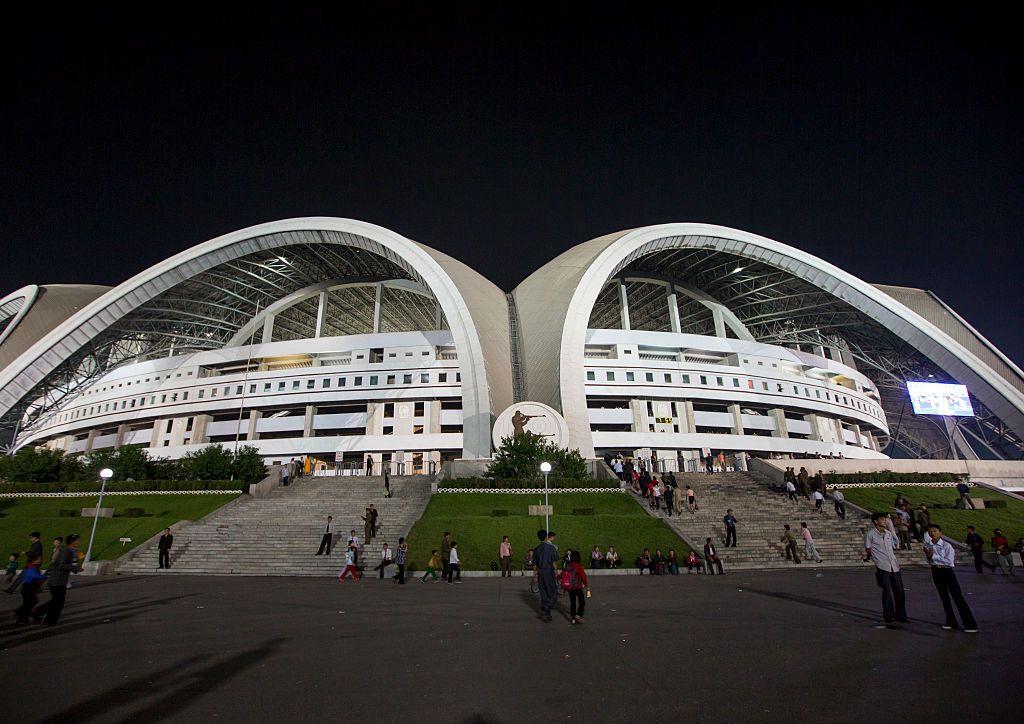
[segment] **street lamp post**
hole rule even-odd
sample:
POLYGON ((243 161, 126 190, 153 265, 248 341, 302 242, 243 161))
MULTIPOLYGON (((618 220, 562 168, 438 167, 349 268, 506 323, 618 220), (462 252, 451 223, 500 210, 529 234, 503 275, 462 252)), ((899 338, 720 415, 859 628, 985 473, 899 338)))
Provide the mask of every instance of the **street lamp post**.
POLYGON ((545 461, 541 463, 540 468, 544 475, 545 485, 545 530, 550 530, 549 519, 548 481, 548 476, 552 468, 551 464, 545 461))
POLYGON ((101 489, 98 502, 94 511, 95 515, 89 542, 83 565, 90 561, 92 548, 101 507, 107 481, 113 476, 113 471, 109 468, 105 468, 100 471, 101 483, 101 489))

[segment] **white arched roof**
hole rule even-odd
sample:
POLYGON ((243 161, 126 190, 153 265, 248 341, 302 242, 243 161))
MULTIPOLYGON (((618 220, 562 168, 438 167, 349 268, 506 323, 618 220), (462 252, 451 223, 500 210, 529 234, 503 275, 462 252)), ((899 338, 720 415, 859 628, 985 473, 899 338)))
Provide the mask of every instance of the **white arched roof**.
POLYGON ((6 413, 68 358, 124 316, 179 283, 216 266, 258 251, 314 242, 335 243, 360 248, 385 257, 418 277, 432 292, 445 315, 458 350, 463 392, 464 456, 481 458, 490 455, 490 428, 493 415, 511 402, 511 381, 508 366, 508 332, 505 295, 489 281, 456 260, 380 226, 354 220, 329 217, 309 217, 277 221, 245 228, 207 241, 156 264, 101 296, 43 337, 0 372, 0 414, 6 413), (318 237, 316 232, 334 232, 331 236, 318 237))
POLYGON ((766 263, 810 283, 875 320, 970 388, 982 403, 1019 434, 1024 433, 1024 396, 986 363, 933 324, 873 286, 819 258, 779 242, 747 232, 709 224, 673 223, 619 232, 588 241, 571 248, 527 278, 515 291, 529 398, 558 407, 569 424, 571 444, 587 456, 593 454, 584 387, 584 346, 591 311, 605 282, 637 258, 662 250, 693 248, 724 252, 766 263))

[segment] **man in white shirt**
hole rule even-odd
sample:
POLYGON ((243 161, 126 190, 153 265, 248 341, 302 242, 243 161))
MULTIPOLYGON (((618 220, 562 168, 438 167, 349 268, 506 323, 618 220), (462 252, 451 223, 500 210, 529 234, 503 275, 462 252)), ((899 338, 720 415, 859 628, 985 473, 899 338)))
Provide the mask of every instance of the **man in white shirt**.
POLYGON ((786 488, 788 499, 792 501, 797 501, 796 492, 796 487, 793 481, 787 479, 786 484, 786 488))
POLYGON ((959 628, 952 604, 954 602, 963 623, 963 630, 968 633, 976 633, 978 629, 972 613, 962 593, 954 571, 955 561, 955 551, 948 541, 942 538, 941 526, 933 523, 928 526, 924 542, 925 554, 931 566, 933 582, 937 590, 945 612, 946 620, 943 629, 950 630, 959 628))
POLYGON ((875 575, 877 584, 882 590, 883 617, 886 623, 890 623, 894 620, 904 623, 909 623, 905 605, 905 594, 899 565, 893 549, 894 537, 886 524, 888 517, 886 513, 875 513, 871 516, 872 528, 866 533, 864 562, 871 561, 875 564, 875 575))
POLYGON ((845 497, 841 490, 837 488, 832 490, 832 495, 834 503, 834 508, 837 516, 841 519, 845 519, 846 515, 845 502, 845 497))
POLYGON ((387 568, 391 565, 393 558, 392 552, 385 541, 382 545, 381 560, 378 566, 376 567, 379 572, 379 578, 384 579, 387 568))
POLYGON ((325 529, 318 552, 314 555, 323 555, 326 547, 326 555, 330 555, 333 538, 333 517, 328 515, 325 529))

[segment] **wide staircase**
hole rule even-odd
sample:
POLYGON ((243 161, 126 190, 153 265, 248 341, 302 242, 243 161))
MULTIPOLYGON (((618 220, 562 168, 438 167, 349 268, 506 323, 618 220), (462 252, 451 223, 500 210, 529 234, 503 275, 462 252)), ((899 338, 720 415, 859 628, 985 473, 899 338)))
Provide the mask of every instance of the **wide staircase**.
POLYGON ((406 536, 429 501, 432 477, 423 476, 391 477, 392 498, 383 498, 383 477, 344 476, 340 477, 300 477, 289 486, 278 488, 267 498, 244 497, 212 514, 175 532, 170 569, 159 570, 157 544, 136 550, 133 556, 118 563, 118 573, 273 575, 278 576, 336 576, 344 563, 344 553, 350 530, 354 528, 363 544, 359 565, 369 571, 380 562, 382 542, 396 549, 399 536, 406 536), (330 556, 315 556, 323 535, 328 514, 334 517, 335 543, 330 556), (368 542, 364 540, 363 514, 371 503, 379 512, 377 537, 368 542))
MULTIPOLYGON (((783 493, 773 492, 766 480, 752 473, 728 472, 709 475, 701 473, 676 474, 680 494, 684 496, 682 514, 666 517, 663 511, 653 511, 642 501, 647 511, 662 518, 700 553, 706 538, 710 536, 726 569, 781 568, 796 565, 785 558, 785 546, 780 540, 784 532, 783 525, 788 523, 796 537, 798 553, 804 564, 827 566, 845 566, 862 565, 864 535, 870 523, 869 518, 847 504, 846 520, 836 517, 831 499, 825 501, 823 513, 818 514, 813 503, 800 496, 794 503, 783 493), (820 565, 805 559, 800 522, 807 522, 822 561, 820 565), (724 547, 726 532, 723 518, 729 508, 737 520, 737 547, 724 547), (694 489, 699 510, 692 515, 685 508, 685 489, 688 484, 694 489)), ((919 565, 925 562, 920 545, 915 543, 911 551, 897 551, 901 565, 919 565)))

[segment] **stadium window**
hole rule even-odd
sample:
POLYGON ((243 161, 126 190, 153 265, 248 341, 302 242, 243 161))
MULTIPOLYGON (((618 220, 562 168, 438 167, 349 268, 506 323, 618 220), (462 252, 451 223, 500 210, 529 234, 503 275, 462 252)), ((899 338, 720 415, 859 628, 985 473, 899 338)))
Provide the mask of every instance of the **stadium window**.
POLYGON ((589 381, 595 381, 595 372, 593 371, 587 371, 586 375, 586 379, 589 381))
POLYGON ((198 399, 203 399, 205 396, 205 390, 201 388, 198 392, 198 399))
POLYGON ((292 390, 298 390, 300 387, 300 381, 298 380, 293 380, 292 383, 292 390))
POLYGON ((127 401, 122 401, 121 406, 121 408, 122 410, 126 409, 127 403, 127 401))
POLYGON ((421 373, 420 378, 420 382, 424 384, 429 384, 429 373, 421 373))
POLYGON ((218 388, 211 388, 211 397, 217 397, 218 390, 216 389, 218 388))
MULTIPOLYGON (((172 403, 177 401, 178 399, 178 393, 173 393, 172 396, 171 401, 172 403)), ((116 408, 116 404, 115 402, 115 406, 116 408)))
POLYGON ((263 391, 268 393, 271 389, 272 385, 271 383, 265 383, 263 387, 263 391))
POLYGON ((665 373, 664 376, 664 382, 670 384, 672 381, 671 374, 669 373, 665 373))
POLYGON ((447 373, 439 373, 438 375, 438 379, 439 383, 446 383, 447 381, 447 377, 448 377, 447 373))
POLYGON ((615 375, 614 371, 606 371, 606 381, 615 381, 615 375))
POLYGON ((794 385, 793 388, 794 394, 795 394, 799 395, 799 391, 798 387, 794 385))
POLYGON ((338 378, 337 386, 340 387, 344 387, 346 384, 346 378, 340 377, 342 378, 338 378))
POLYGON ((278 391, 282 391, 285 389, 286 383, 282 381, 278 383, 278 391))
POLYGON ((762 366, 764 365, 763 361, 759 360, 758 360, 757 364, 759 365, 757 366, 762 366))
POLYGON ((413 428, 413 434, 423 434, 424 430, 424 426, 422 425, 414 425, 413 428))
POLYGON ((461 382, 461 373, 459 372, 460 373, 456 373, 456 382, 461 382))
POLYGON ((645 373, 645 381, 648 382, 653 382, 653 373, 645 373))
POLYGON ((808 388, 804 388, 804 391, 805 397, 810 397, 810 392, 808 388))
POLYGON ((780 394, 781 393, 785 390, 783 390, 783 386, 781 383, 777 383, 777 390, 780 394))
POLYGON ((394 411, 395 407, 394 403, 385 403, 384 408, 384 418, 394 418, 394 411))
POLYGON ((740 386, 740 382, 738 378, 732 378, 733 386, 735 388, 739 388, 740 386))
POLYGON ((687 373, 682 375, 682 380, 683 384, 690 384, 690 377, 687 373))
POLYGON ((184 391, 182 394, 182 399, 183 401, 188 399, 188 391, 184 391))
POLYGON ((404 385, 408 385, 412 384, 412 375, 410 374, 404 374, 403 377, 403 383, 404 385))
POLYGON ((389 385, 394 385, 396 382, 396 376, 394 375, 388 375, 386 379, 386 384, 389 385))
POLYGON ((172 429, 173 422, 174 421, 170 419, 166 421, 166 426, 165 431, 166 433, 170 433, 172 429))
POLYGON ((701 386, 702 385, 707 385, 707 377, 703 375, 702 374, 699 378, 701 386))
POLYGON ((626 371, 626 381, 629 382, 635 381, 635 377, 634 372, 630 371, 626 371))
POLYGON ((819 399, 821 398, 821 394, 820 390, 815 390, 815 392, 817 399, 819 399))
POLYGON ((155 403, 155 396, 151 396, 150 401, 150 405, 156 404, 155 403))
POLYGON ((354 379, 354 386, 361 386, 362 384, 362 379, 364 379, 360 376, 356 376, 354 379))
POLYGON ((718 386, 724 386, 724 382, 723 378, 719 376, 720 377, 716 377, 716 381, 718 386))
POLYGON ((414 403, 414 417, 420 417, 424 415, 424 411, 425 407, 423 401, 418 401, 414 403))
POLYGON ((654 417, 653 404, 649 399, 646 403, 647 415, 650 417, 654 417))
POLYGON ((768 391, 769 389, 768 383, 766 382, 762 382, 762 385, 763 391, 768 391))
POLYGON ((255 384, 250 384, 249 389, 249 394, 254 394, 256 393, 257 385, 255 384))
POLYGON ((376 375, 371 375, 369 378, 369 385, 374 386, 378 385, 379 379, 380 378, 376 375))
POLYGON ((394 431, 394 427, 392 426, 384 426, 382 432, 383 435, 393 435, 394 431))
MULTIPOLYGON (((310 379, 306 381, 306 388, 309 389, 314 389, 315 387, 315 380, 311 379, 310 379)), ((241 391, 239 388, 239 392, 241 391)))

